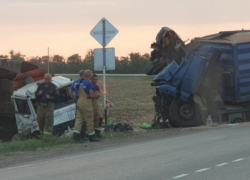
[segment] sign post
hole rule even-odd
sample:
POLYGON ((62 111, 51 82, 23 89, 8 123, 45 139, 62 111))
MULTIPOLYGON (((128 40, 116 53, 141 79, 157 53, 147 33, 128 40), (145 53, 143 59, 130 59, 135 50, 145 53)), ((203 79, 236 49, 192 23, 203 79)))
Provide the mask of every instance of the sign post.
POLYGON ((99 22, 93 29, 90 33, 92 37, 96 39, 102 46, 103 64, 103 69, 102 67, 103 73, 103 84, 104 106, 105 122, 105 126, 107 126, 107 112, 106 93, 106 66, 107 68, 106 59, 106 45, 115 37, 118 32, 118 31, 109 21, 104 18, 102 18, 99 22))
POLYGON ((105 122, 105 126, 107 126, 107 110, 106 95, 106 47, 105 49, 106 45, 106 29, 105 25, 106 21, 105 19, 102 19, 103 33, 103 88, 104 98, 103 96, 104 102, 104 112, 105 122))

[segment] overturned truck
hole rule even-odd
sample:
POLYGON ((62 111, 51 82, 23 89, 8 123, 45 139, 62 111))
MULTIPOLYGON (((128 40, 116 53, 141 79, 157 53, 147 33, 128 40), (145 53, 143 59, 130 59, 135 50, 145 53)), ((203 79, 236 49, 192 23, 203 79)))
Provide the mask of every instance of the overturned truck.
POLYGON ((21 61, 5 59, 0 59, 0 140, 9 140, 12 136, 18 132, 16 124, 15 114, 16 112, 14 106, 12 102, 11 97, 14 91, 31 82, 36 81, 43 79, 43 75, 45 74, 45 70, 41 69, 40 70, 37 66, 25 61, 21 61))
POLYGON ((227 31, 199 38, 193 39, 190 43, 186 44, 181 39, 171 28, 163 27, 157 35, 156 42, 151 45, 152 50, 151 55, 152 66, 146 75, 156 75, 151 85, 156 87, 156 92, 153 98, 156 113, 154 121, 154 126, 158 126, 162 122, 168 121, 171 126, 176 127, 185 127, 198 126, 205 123, 208 117, 214 121, 228 121, 232 123, 239 121, 245 121, 250 119, 250 31, 243 30, 241 31, 227 31))
MULTIPOLYGON (((38 105, 38 101, 35 96, 35 92, 38 85, 44 81, 44 74, 47 72, 43 69, 39 69, 37 66, 25 61, 14 61, 5 59, 1 59, 0 62, 0 140, 11 140, 13 136, 16 138, 24 138, 35 135, 39 134, 39 129, 38 125, 36 112, 38 105)), ((52 78, 52 82, 57 86, 59 94, 58 100, 55 104, 54 117, 54 134, 60 135, 64 133, 68 129, 73 127, 75 119, 75 102, 70 98, 69 93, 69 88, 74 81, 64 77, 59 76, 52 78)))

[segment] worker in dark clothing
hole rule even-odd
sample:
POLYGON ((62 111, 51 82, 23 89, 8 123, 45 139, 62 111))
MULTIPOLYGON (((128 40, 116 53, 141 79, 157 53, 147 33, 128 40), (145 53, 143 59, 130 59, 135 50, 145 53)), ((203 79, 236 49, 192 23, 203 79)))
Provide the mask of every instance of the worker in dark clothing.
POLYGON ((37 111, 37 117, 40 130, 42 136, 47 135, 52 135, 53 131, 54 119, 54 104, 58 97, 57 87, 51 82, 52 78, 50 74, 46 73, 44 77, 44 82, 40 84, 39 85, 35 93, 35 95, 38 99, 39 101, 39 105, 37 111))
POLYGON ((76 141, 81 141, 81 138, 80 133, 82 128, 83 122, 84 120, 86 123, 87 127, 87 131, 90 142, 99 142, 100 140, 96 135, 94 129, 94 122, 93 111, 92 98, 96 98, 98 96, 94 93, 93 89, 93 85, 91 81, 92 77, 92 71, 90 70, 86 70, 85 73, 85 78, 79 88, 79 99, 77 103, 76 121, 75 122, 73 138, 76 141))
POLYGON ((101 137, 101 129, 103 118, 99 108, 98 101, 98 100, 101 96, 100 95, 100 89, 98 85, 97 86, 98 77, 95 73, 92 77, 92 81, 94 88, 94 92, 97 96, 96 98, 92 98, 92 102, 94 114, 94 124, 95 132, 97 137, 101 137))
POLYGON ((86 70, 80 70, 79 75, 80 77, 74 81, 74 82, 71 87, 69 91, 69 94, 71 98, 77 101, 79 97, 79 84, 81 84, 84 79, 84 71, 86 70))

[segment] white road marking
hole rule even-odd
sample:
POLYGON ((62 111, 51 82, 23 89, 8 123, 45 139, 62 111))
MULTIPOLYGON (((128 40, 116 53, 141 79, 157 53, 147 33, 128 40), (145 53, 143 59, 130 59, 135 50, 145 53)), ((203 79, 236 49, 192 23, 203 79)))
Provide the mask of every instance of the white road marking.
POLYGON ((228 163, 222 163, 215 166, 218 167, 224 166, 230 164, 228 163))
MULTIPOLYGON (((204 168, 202 169, 196 170, 195 173, 198 173, 206 171, 212 169, 210 168, 204 168)), ((190 175, 188 174, 183 174, 173 177, 175 179, 181 178, 190 175)), ((218 167, 224 166, 230 164, 228 163, 222 163, 217 165, 215 166, 218 167)), ((232 161, 233 162, 238 162, 246 159, 244 158, 240 158, 232 161)))
POLYGON ((239 158, 241 159, 237 159, 231 162, 238 162, 244 160, 246 158, 239 158))
POLYGON ((181 178, 189 175, 190 174, 181 174, 181 175, 173 177, 175 179, 181 178))
POLYGON ((195 171, 197 173, 206 171, 210 169, 211 168, 205 168, 195 171))

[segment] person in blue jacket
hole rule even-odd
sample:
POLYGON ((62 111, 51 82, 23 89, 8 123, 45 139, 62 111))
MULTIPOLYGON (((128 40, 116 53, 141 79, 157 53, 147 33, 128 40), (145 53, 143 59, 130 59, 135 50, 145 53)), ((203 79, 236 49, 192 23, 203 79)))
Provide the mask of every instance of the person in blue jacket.
POLYGON ((79 75, 80 77, 79 78, 75 80, 70 89, 69 92, 70 97, 76 101, 76 104, 79 98, 79 85, 82 84, 82 83, 84 79, 84 74, 85 70, 83 69, 84 70, 80 70, 79 75))
POLYGON ((87 132, 90 142, 97 142, 101 140, 96 136, 96 134, 94 128, 94 117, 92 101, 93 98, 97 98, 98 96, 94 91, 94 87, 91 81, 92 77, 93 74, 91 70, 85 70, 85 79, 80 83, 79 90, 79 98, 77 102, 76 119, 74 128, 73 139, 78 142, 81 141, 81 132, 84 120, 86 122, 87 130, 87 132))

